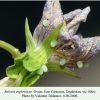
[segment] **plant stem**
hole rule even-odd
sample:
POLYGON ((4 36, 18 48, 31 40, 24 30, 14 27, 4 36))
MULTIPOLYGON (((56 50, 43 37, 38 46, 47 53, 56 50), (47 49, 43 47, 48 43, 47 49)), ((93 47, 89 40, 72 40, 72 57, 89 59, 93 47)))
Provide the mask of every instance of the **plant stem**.
POLYGON ((6 50, 10 53, 12 54, 13 58, 14 58, 20 55, 20 53, 19 49, 16 48, 10 44, 4 41, 0 40, 0 47, 6 50))

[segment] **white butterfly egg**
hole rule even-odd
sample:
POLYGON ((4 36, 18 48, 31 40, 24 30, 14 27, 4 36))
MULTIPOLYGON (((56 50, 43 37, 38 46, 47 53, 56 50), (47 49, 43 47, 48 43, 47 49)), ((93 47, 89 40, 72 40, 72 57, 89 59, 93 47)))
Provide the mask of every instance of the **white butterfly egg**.
POLYGON ((89 63, 87 61, 85 64, 84 62, 84 67, 87 68, 89 67, 89 63))
POLYGON ((37 73, 37 74, 42 75, 43 73, 43 69, 42 68, 38 70, 37 73))
POLYGON ((56 40, 52 40, 51 43, 51 47, 55 47, 57 45, 57 41, 56 40))
POLYGON ((48 71, 48 69, 46 65, 43 65, 42 68, 43 71, 46 72, 48 71))
POLYGON ((46 19, 42 21, 42 23, 44 26, 48 26, 49 24, 49 20, 46 19))
POLYGON ((67 61, 63 58, 61 58, 60 61, 60 65, 62 65, 63 66, 66 62, 67 61))
POLYGON ((83 62, 81 61, 77 61, 77 64, 78 68, 82 68, 83 66, 83 62))

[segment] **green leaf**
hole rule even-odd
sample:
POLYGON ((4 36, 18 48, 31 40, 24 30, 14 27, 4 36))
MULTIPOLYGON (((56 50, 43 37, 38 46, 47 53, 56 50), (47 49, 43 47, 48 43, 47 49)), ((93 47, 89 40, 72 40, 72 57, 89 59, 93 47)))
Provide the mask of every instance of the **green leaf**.
POLYGON ((17 78, 19 74, 23 67, 21 63, 19 63, 15 62, 15 64, 7 67, 6 70, 6 75, 11 78, 17 78))
POLYGON ((23 64, 26 69, 31 72, 32 72, 42 67, 42 65, 44 65, 45 64, 53 49, 50 44, 51 44, 52 39, 53 40, 56 40, 61 28, 62 28, 63 23, 60 24, 50 32, 43 42, 40 47, 28 55, 30 56, 28 57, 27 58, 23 60, 23 64))
POLYGON ((50 32, 43 42, 40 48, 39 49, 40 52, 42 48, 44 50, 43 53, 43 54, 46 53, 48 58, 49 54, 50 55, 53 49, 52 50, 51 43, 52 41, 57 39, 59 33, 63 25, 63 23, 60 24, 50 32))
POLYGON ((14 61, 14 65, 8 66, 6 69, 6 73, 8 77, 13 78, 17 78, 19 74, 23 68, 23 64, 22 61, 27 55, 27 53, 22 53, 20 56, 15 58, 14 61))
POLYGON ((36 72, 35 70, 34 72, 33 72, 26 76, 25 77, 22 82, 21 85, 22 86, 30 86, 36 82, 40 77, 36 72))
POLYGON ((74 77, 79 78, 81 77, 78 76, 72 71, 64 67, 65 68, 61 68, 60 64, 58 63, 52 62, 48 62, 46 65, 48 69, 48 70, 55 71, 67 74, 74 77))
POLYGON ((25 30, 26 42, 26 50, 28 53, 34 50, 35 48, 35 46, 33 38, 30 31, 28 23, 28 19, 26 17, 25 24, 25 30))
POLYGON ((23 79, 28 72, 24 67, 21 72, 19 74, 15 82, 15 86, 20 86, 21 83, 23 79))

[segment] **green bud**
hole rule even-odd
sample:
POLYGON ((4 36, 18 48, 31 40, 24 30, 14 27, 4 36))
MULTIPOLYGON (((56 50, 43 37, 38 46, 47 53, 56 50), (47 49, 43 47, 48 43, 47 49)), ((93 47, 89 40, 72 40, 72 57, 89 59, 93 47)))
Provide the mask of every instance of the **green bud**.
POLYGON ((52 52, 53 51, 53 47, 52 49, 50 44, 52 40, 56 40, 61 28, 62 28, 63 24, 62 22, 61 24, 60 24, 50 32, 41 45, 41 46, 29 54, 29 56, 23 60, 23 65, 25 68, 26 69, 31 72, 32 72, 41 68, 41 66, 45 64, 48 58, 52 52))

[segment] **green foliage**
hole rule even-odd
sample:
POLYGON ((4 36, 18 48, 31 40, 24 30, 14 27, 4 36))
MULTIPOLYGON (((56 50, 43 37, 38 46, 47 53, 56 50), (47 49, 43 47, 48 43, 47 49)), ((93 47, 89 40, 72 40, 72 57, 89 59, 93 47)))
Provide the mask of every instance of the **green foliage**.
POLYGON ((14 61, 14 65, 9 66, 6 68, 6 72, 7 76, 11 78, 15 78, 16 79, 23 68, 23 64, 22 63, 23 59, 27 56, 27 53, 22 53, 20 56, 15 58, 14 61))
MULTIPOLYGON (((63 24, 63 23, 60 24, 50 32, 41 44, 40 47, 36 48, 35 49, 35 44, 30 31, 27 18, 26 17, 25 25, 25 29, 26 45, 26 51, 24 53, 20 53, 18 49, 17 49, 11 45, 4 42, 0 41, 0 46, 11 53, 13 55, 14 59, 14 64, 10 66, 7 67, 6 72, 7 76, 11 78, 15 79, 15 86, 29 86, 33 84, 40 78, 42 74, 38 71, 42 70, 43 72, 47 72, 49 70, 56 71, 60 72, 65 73, 74 77, 79 78, 79 76, 78 76, 72 71, 66 68, 62 68, 61 65, 63 66, 66 62, 66 60, 65 59, 61 59, 60 63, 53 62, 49 62, 47 61, 49 56, 50 56, 54 48, 52 47, 56 46, 57 42, 56 40, 61 28, 62 28, 63 24)), ((81 64, 80 62, 79 64, 81 64)))
POLYGON ((40 77, 40 76, 37 72, 46 62, 48 58, 52 52, 53 48, 50 45, 50 44, 52 40, 56 40, 61 28, 63 24, 64 23, 60 24, 50 32, 41 45, 38 49, 36 48, 35 47, 34 41, 32 37, 31 33, 29 29, 28 22, 27 18, 26 17, 25 28, 26 44, 26 52, 19 55, 18 57, 14 58, 14 65, 8 66, 8 68, 6 70, 7 76, 11 78, 15 78, 16 79, 15 84, 15 86, 29 86, 35 83, 40 77))
POLYGON ((59 63, 53 62, 49 62, 46 64, 48 68, 48 70, 55 71, 67 74, 74 77, 79 78, 81 77, 78 76, 72 71, 66 68, 61 66, 59 63))
POLYGON ((20 86, 30 86, 36 82, 40 77, 41 76, 37 74, 35 70, 34 72, 30 73, 27 74, 26 77, 25 76, 20 86))
POLYGON ((63 24, 59 24, 58 26, 51 31, 45 39, 40 47, 32 52, 31 52, 29 56, 23 60, 23 64, 26 69, 31 72, 35 71, 36 70, 41 68, 43 64, 44 65, 46 63, 47 59, 51 53, 53 49, 50 45, 52 40, 56 40, 61 28, 63 24))
POLYGON ((26 49, 27 53, 28 53, 32 52, 35 48, 35 44, 32 36, 30 31, 28 23, 28 19, 26 17, 25 26, 25 31, 26 43, 26 49))

